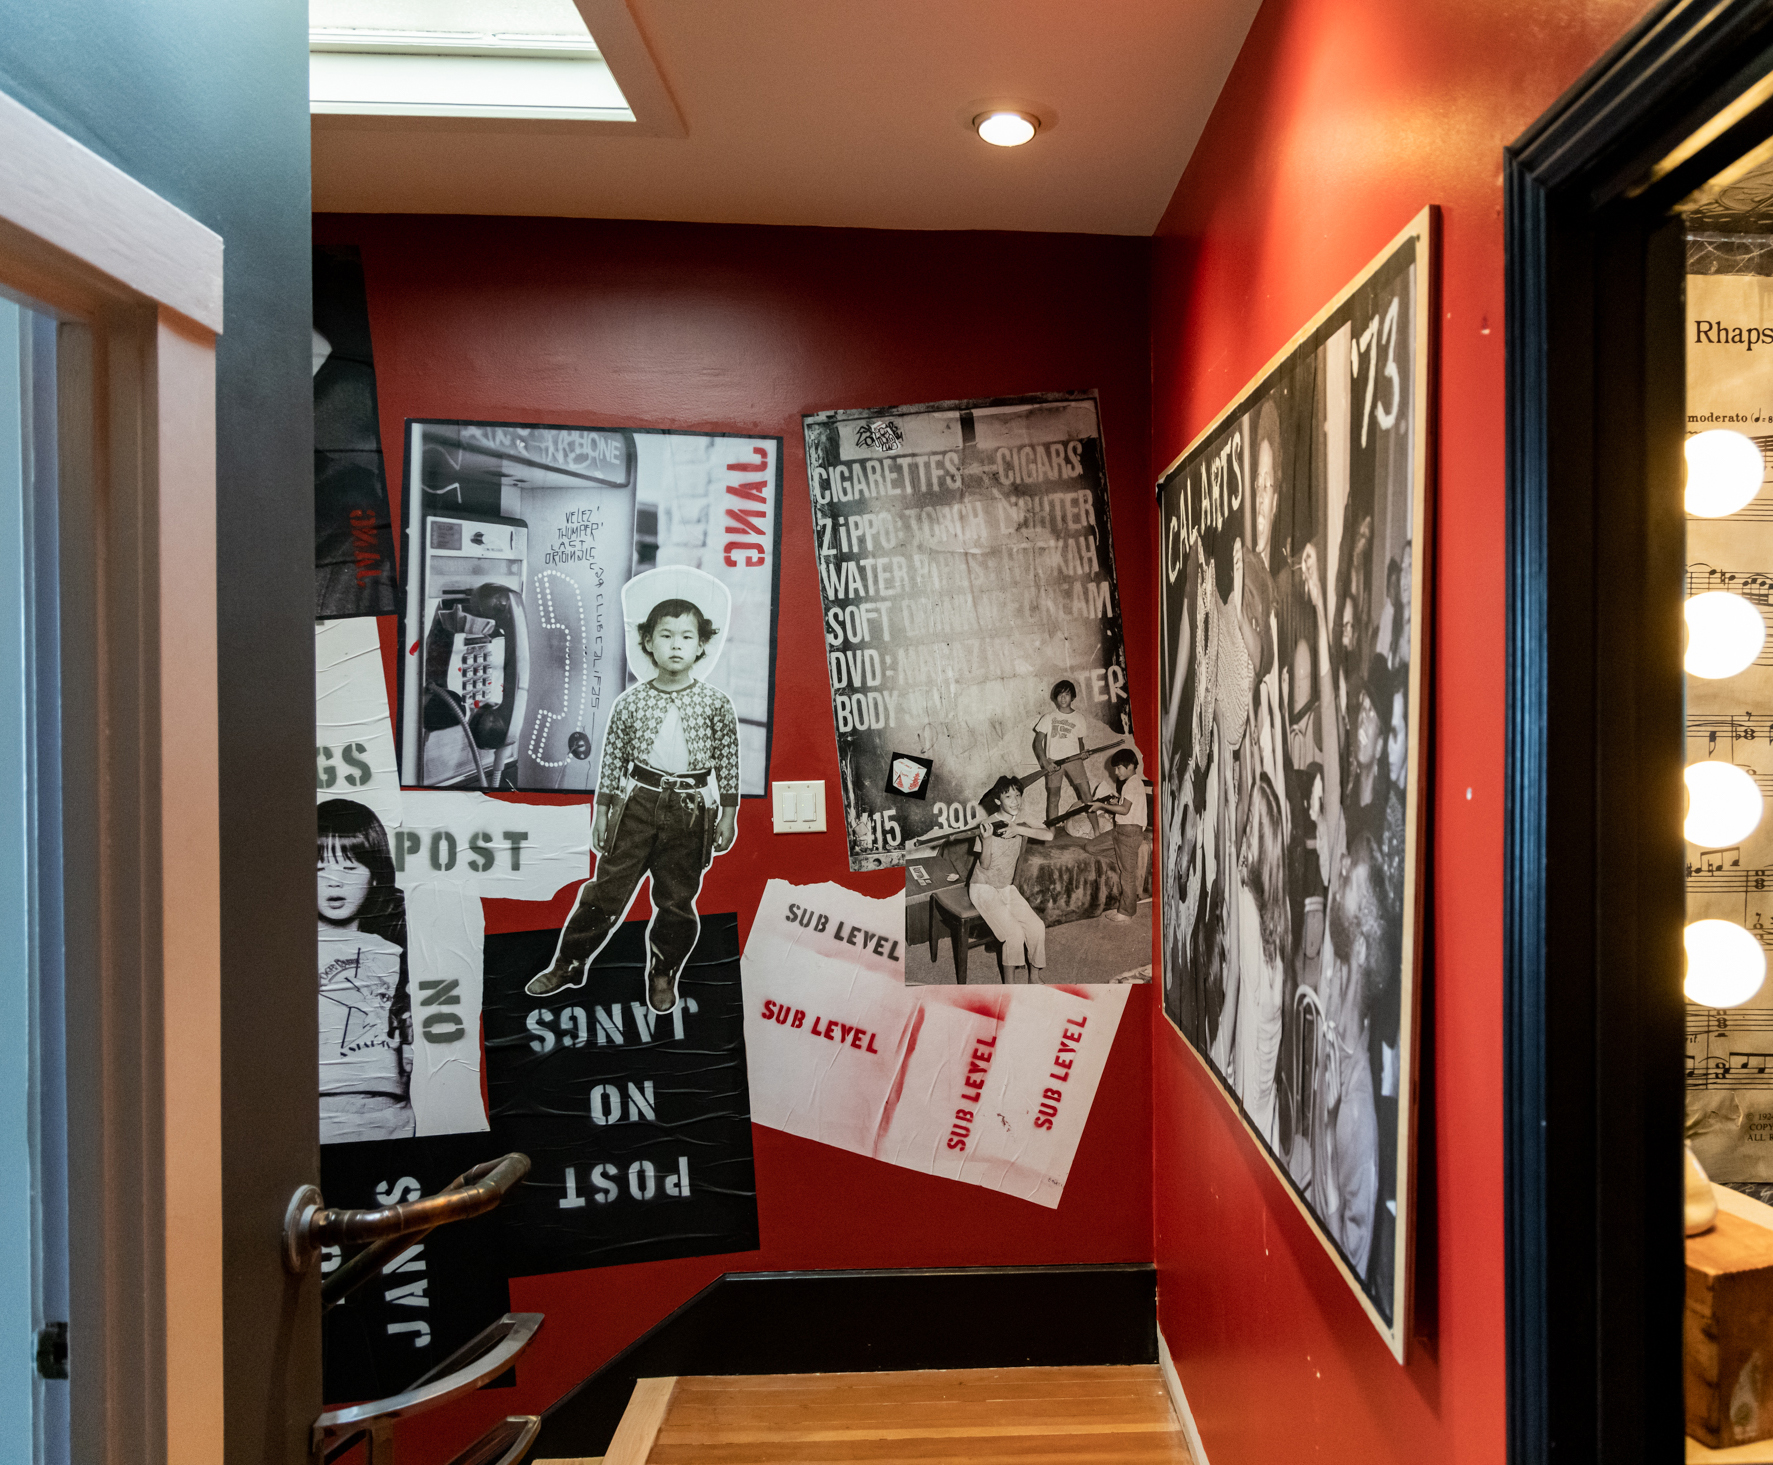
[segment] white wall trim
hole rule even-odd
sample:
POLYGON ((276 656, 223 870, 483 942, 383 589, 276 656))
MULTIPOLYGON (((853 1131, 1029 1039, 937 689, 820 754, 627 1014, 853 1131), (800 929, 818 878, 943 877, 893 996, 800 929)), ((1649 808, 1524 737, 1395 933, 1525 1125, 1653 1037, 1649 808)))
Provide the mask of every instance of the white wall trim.
POLYGON ((1210 1465, 1190 1406, 1184 1391, 1161 1325, 1158 1329, 1158 1343, 1159 1361, 1166 1390, 1182 1428, 1185 1440, 1194 1465, 1210 1465))
POLYGON ((9 96, 0 92, 0 221, 106 276, 134 294, 168 308, 219 334, 223 323, 223 242, 221 237, 9 96))

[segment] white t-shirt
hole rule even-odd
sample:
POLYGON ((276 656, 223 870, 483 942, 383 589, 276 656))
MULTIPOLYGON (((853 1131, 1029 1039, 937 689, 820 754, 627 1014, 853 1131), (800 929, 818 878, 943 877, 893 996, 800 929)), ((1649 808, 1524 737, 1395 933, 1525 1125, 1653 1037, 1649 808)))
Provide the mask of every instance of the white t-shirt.
POLYGON ((321 1093, 381 1093, 405 1097, 408 1085, 401 1064, 401 1035, 391 1032, 390 1014, 399 986, 401 948, 369 933, 326 927, 318 932, 319 1020, 319 1086, 321 1093))
POLYGON ((1081 751, 1083 746, 1082 738, 1086 725, 1085 719, 1075 711, 1061 712, 1055 709, 1041 717, 1034 727, 1034 732, 1045 737, 1048 758, 1055 761, 1081 751))
POLYGON ((676 705, 674 701, 668 709, 655 736, 647 761, 651 767, 665 773, 682 774, 690 772, 690 757, 676 705))
POLYGON ((1112 775, 1107 774, 1097 779, 1092 790, 1094 798, 1125 799, 1130 805, 1128 812, 1112 814, 1115 825, 1146 828, 1148 824, 1148 797, 1143 778, 1136 772, 1123 784, 1117 784, 1112 775))

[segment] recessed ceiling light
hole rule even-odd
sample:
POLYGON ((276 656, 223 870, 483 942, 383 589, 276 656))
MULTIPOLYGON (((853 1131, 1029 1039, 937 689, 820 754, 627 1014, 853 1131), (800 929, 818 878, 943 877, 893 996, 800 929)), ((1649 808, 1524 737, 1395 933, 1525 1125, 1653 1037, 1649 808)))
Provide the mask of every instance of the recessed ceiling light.
POLYGON ((1039 127, 1038 119, 1029 113, 1011 110, 996 110, 975 116, 973 125, 981 139, 995 146, 1012 147, 1024 144, 1033 138, 1039 127))

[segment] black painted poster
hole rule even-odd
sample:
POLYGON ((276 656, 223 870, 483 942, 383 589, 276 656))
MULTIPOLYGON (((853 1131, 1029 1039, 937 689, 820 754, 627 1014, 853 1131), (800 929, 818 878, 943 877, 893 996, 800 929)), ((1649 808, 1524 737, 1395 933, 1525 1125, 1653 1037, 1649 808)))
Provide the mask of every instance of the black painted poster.
POLYGON ((323 1146, 322 1188, 331 1206, 373 1206, 433 1193, 474 1165, 517 1150, 531 1157, 531 1170, 498 1209, 481 1218, 440 1228, 326 1318, 326 1393, 329 1401, 377 1397, 404 1387, 506 1310, 509 1278, 618 1264, 753 1250, 759 1245, 743 1023, 737 916, 703 915, 699 941, 679 981, 680 1002, 671 1013, 655 1014, 644 999, 645 921, 625 922, 582 984, 541 1000, 524 994, 524 983, 550 960, 558 930, 488 935, 485 939, 484 1042, 491 1128, 487 1133, 323 1146))
POLYGON ((316 246, 313 255, 313 372, 315 443, 316 618, 323 619, 394 614, 398 608, 393 529, 379 425, 375 373, 362 263, 356 246, 316 246))

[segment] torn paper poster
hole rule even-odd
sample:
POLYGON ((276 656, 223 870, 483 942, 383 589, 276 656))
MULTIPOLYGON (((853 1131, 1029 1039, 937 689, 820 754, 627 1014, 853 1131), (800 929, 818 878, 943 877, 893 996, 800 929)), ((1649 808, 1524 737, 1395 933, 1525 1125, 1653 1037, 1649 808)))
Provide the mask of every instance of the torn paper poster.
POLYGON ((318 622, 315 629, 317 790, 320 800, 343 797, 369 807, 387 830, 401 823, 401 796, 377 621, 361 617, 318 622))
POLYGON ((589 807, 517 804, 482 795, 408 791, 402 806, 409 823, 387 829, 369 806, 344 798, 322 799, 318 811, 321 1139, 324 1144, 482 1131, 488 1128, 481 1082, 481 1016, 484 931, 482 897, 545 901, 590 872, 589 807))
POLYGON ((903 897, 874 900, 832 883, 802 888, 774 879, 766 886, 741 963, 753 1122, 912 1169, 999 1190, 1048 1207, 1057 1206, 1127 999, 1126 986, 907 988, 903 983, 903 897))

